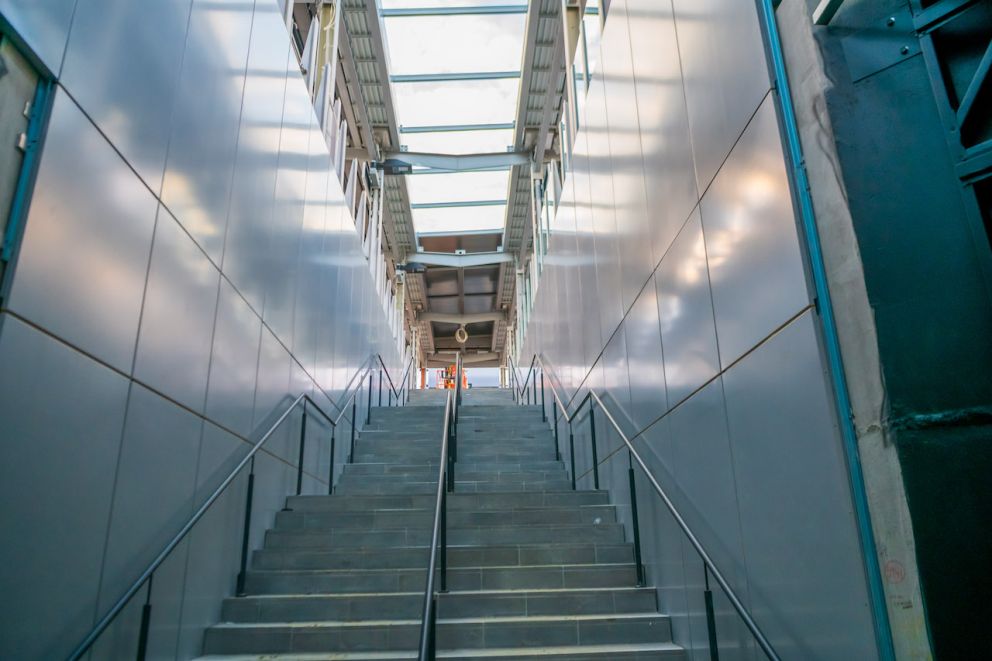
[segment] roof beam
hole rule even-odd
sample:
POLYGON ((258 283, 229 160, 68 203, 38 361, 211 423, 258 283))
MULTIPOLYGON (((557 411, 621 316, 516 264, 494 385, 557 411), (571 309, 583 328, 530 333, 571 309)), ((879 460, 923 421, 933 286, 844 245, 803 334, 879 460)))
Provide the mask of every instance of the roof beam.
POLYGON ((427 133, 450 132, 484 131, 495 130, 512 130, 516 125, 512 122, 506 123, 474 124, 453 124, 429 126, 400 126, 399 130, 400 134, 416 134, 427 133))
POLYGON ((443 202, 421 203, 415 203, 411 204, 411 209, 430 209, 453 208, 473 207, 496 206, 502 206, 506 204, 506 199, 499 199, 495 200, 474 200, 443 202))
POLYGON ((413 166, 417 165, 427 167, 455 171, 470 171, 498 167, 529 164, 532 157, 531 153, 525 151, 513 152, 503 152, 468 154, 449 154, 418 152, 402 152, 396 151, 383 154, 383 159, 413 166))
POLYGON ((464 314, 450 314, 435 312, 420 312, 417 316, 418 321, 449 323, 463 325, 473 323, 479 323, 493 321, 500 321, 505 319, 505 314, 502 312, 495 312, 464 314))
POLYGON ((434 73, 412 74, 399 74, 389 76, 389 80, 394 83, 448 82, 457 81, 467 81, 513 79, 520 79, 521 71, 489 71, 487 72, 434 73))
POLYGON ((529 8, 527 4, 512 5, 474 6, 443 6, 416 8, 398 8, 382 9, 380 12, 383 17, 411 17, 434 16, 481 15, 506 14, 525 14, 529 8))
POLYGON ((411 262, 416 262, 424 265, 457 268, 468 268, 493 265, 513 261, 513 257, 510 253, 494 252, 470 253, 463 254, 430 252, 419 252, 409 258, 411 262))

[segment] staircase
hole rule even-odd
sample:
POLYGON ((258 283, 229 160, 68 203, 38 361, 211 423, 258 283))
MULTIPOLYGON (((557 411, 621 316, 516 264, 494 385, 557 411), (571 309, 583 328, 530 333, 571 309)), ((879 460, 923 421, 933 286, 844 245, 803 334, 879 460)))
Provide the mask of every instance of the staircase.
MULTIPOLYGON (((448 500, 448 593, 440 596, 438 608, 438 657, 448 659, 636 660, 685 658, 683 650, 672 644, 669 618, 658 613, 654 588, 637 588, 633 552, 605 491, 572 491, 563 464, 555 459, 553 438, 539 407, 515 407, 509 391, 483 389, 465 391, 460 411, 455 493, 448 500)), ((346 466, 333 496, 291 497, 253 559, 244 596, 225 600, 221 622, 205 632, 205 659, 416 659, 437 478, 444 392, 415 391, 408 407, 374 409, 372 421, 356 441, 354 462, 346 466)))

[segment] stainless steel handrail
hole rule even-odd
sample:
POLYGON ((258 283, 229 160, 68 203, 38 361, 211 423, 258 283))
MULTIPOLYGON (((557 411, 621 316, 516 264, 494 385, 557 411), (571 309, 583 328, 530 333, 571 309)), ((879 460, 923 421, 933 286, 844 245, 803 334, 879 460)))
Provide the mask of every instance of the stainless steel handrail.
POLYGON ((511 386, 514 393, 514 398, 519 402, 528 391, 530 379, 536 368, 537 358, 536 353, 532 360, 523 382, 523 385, 519 385, 519 369, 513 360, 512 356, 507 354, 508 361, 510 364, 512 380, 517 386, 511 386))
MULTIPOLYGON (((150 609, 150 587, 155 572, 230 485, 249 462, 254 466, 254 458, 261 448, 295 409, 302 403, 306 412, 307 405, 312 406, 333 428, 337 427, 349 404, 354 401, 359 391, 360 387, 353 390, 349 398, 345 400, 342 407, 332 403, 340 411, 335 419, 330 416, 306 393, 301 393, 272 424, 246 455, 163 548, 140 575, 97 623, 68 657, 69 661, 75 661, 83 657, 144 585, 149 584, 149 595, 142 617, 142 630, 139 637, 139 658, 143 658, 145 645, 147 641, 148 613, 150 609)), ((372 370, 372 356, 357 374, 363 374, 358 383, 364 383, 364 375, 372 370)), ((251 499, 251 486, 249 485, 249 502, 251 499)), ((242 570, 244 563, 244 547, 242 557, 242 570)), ((352 422, 354 432, 354 413, 353 409, 352 422)), ((355 383, 354 376, 349 383, 355 383)), ((244 536, 247 542, 247 531, 244 536)))
POLYGON ((449 390, 446 398, 434 515, 421 625, 418 654, 420 661, 429 661, 435 659, 437 597, 435 590, 435 582, 439 553, 442 565, 440 583, 442 593, 446 590, 446 495, 450 487, 450 480, 448 476, 451 460, 449 448, 455 393, 449 390))
POLYGON ((411 354, 407 361, 401 380, 401 385, 398 391, 391 378, 388 367, 385 364, 381 355, 377 353, 376 356, 386 376, 391 393, 400 401, 401 394, 405 388, 409 390, 406 380, 413 364, 415 353, 411 351, 411 354))
MULTIPOLYGON (((600 407, 610 423, 624 442, 630 455, 642 469, 656 494, 660 497, 674 519, 700 557, 709 573, 713 576, 752 635, 766 656, 773 661, 779 661, 780 658, 737 594, 716 565, 672 500, 661 486, 639 454, 633 446, 632 442, 598 394, 591 388, 570 416, 554 385, 554 379, 550 379, 552 394, 563 414, 565 420, 569 425, 587 401, 595 401, 600 407)), ((546 369, 543 358, 535 353, 535 358, 543 373, 546 369)))

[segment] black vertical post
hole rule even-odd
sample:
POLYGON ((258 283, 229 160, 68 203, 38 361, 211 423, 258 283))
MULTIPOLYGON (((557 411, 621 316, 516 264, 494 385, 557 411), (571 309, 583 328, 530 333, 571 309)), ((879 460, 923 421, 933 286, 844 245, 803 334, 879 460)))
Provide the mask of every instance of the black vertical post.
POLYGON ((542 417, 542 421, 545 422, 547 421, 546 415, 545 404, 545 378, 542 369, 541 376, 541 399, 542 417))
POLYGON ((254 474, 254 470, 255 456, 252 457, 247 487, 246 504, 243 529, 242 545, 240 563, 240 570, 237 577, 236 588, 236 596, 244 596, 245 592, 245 585, 247 561, 249 546, 251 516, 253 500, 254 474))
POLYGON ((592 459, 594 479, 594 488, 598 490, 600 485, 599 480, 598 457, 598 453, 596 439, 596 431, 594 415, 594 401, 590 399, 590 414, 589 414, 591 434, 591 439, 592 459))
POLYGON ((302 491, 302 484, 304 457, 307 416, 306 409, 306 400, 304 400, 303 415, 302 415, 300 435, 296 491, 297 496, 301 495, 302 491))
POLYGON ((393 403, 393 395, 391 387, 387 392, 387 402, 389 407, 392 407, 393 403))
POLYGON ((554 420, 554 433, 555 451, 556 461, 561 461, 560 447, 559 442, 559 412, 557 406, 553 406, 554 420))
POLYGON ((572 489, 576 490, 576 473, 573 429, 571 421, 569 421, 569 440, 570 456, 572 489))
POLYGON ((428 652, 428 658, 432 661, 436 658, 436 623, 437 601, 436 595, 432 596, 432 600, 429 625, 430 629, 428 652))
POLYGON ((146 599, 142 609, 139 634, 138 646, 136 656, 137 661, 144 661, 146 657, 150 622, 151 610, 151 597, 152 585, 154 573, 148 579, 147 586, 146 599))
POLYGON ((446 523, 446 512, 447 492, 443 491, 442 496, 440 519, 440 528, 439 532, 440 538, 440 592, 447 592, 447 546, 446 523))
POLYGON ((711 661, 719 661, 719 654, 712 592, 709 585, 708 567, 704 562, 704 579, 705 583, 704 598, 707 623, 707 628, 711 661))
POLYGON ((533 388, 532 387, 533 393, 533 403, 536 404, 537 396, 538 396, 537 389, 537 371, 535 368, 532 372, 532 376, 531 380, 533 388))
POLYGON ((378 387, 378 406, 382 408, 382 394, 383 376, 383 372, 380 368, 379 372, 378 387))
POLYGON ((328 495, 333 495, 334 485, 333 481, 334 475, 335 453, 336 429, 336 425, 332 425, 332 431, 330 445, 330 457, 328 479, 328 495))
POLYGON ((629 465, 628 470, 629 483, 633 529, 633 539, 637 581, 637 587, 641 587, 645 585, 645 580, 642 560, 640 538, 635 479, 635 475, 629 450, 628 453, 628 461, 629 465))
POLYGON ((372 392, 374 377, 371 371, 369 373, 369 390, 368 395, 367 408, 366 425, 370 424, 371 414, 372 396, 372 392))
POLYGON ((355 447, 356 418, 357 400, 357 393, 356 397, 352 399, 351 433, 350 436, 350 446, 348 458, 348 463, 353 463, 353 459, 355 447))

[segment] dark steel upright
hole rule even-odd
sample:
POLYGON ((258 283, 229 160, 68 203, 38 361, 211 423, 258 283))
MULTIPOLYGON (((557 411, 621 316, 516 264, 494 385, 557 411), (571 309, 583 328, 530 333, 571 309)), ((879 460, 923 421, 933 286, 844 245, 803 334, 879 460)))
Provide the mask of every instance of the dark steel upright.
POLYGON ((306 409, 306 400, 304 400, 303 412, 302 416, 301 425, 299 445, 299 452, 297 474, 296 495, 301 495, 302 491, 302 484, 304 457, 307 416, 306 409))
POLYGON ((247 487, 246 503, 244 520, 240 564, 240 568, 236 583, 236 596, 244 596, 245 590, 246 571, 249 545, 251 516, 253 500, 254 472, 255 457, 253 456, 251 461, 247 487))
POLYGON ((590 411, 589 416, 590 422, 592 459, 594 479, 594 488, 598 490, 599 486, 598 451, 597 452, 596 431, 594 413, 594 402, 590 399, 590 411))
POLYGON ((545 378, 542 369, 541 376, 541 399, 542 419, 543 423, 547 421, 546 415, 545 402, 545 378))
POLYGON ((382 408, 382 392, 383 376, 383 372, 380 368, 379 372, 378 387, 378 407, 382 408))
POLYGON ((352 400, 351 432, 348 463, 353 463, 353 458, 355 446, 356 425, 357 403, 357 394, 352 400))
POLYGON ((369 388, 367 404, 367 408, 366 425, 370 424, 371 417, 372 395, 374 376, 370 370, 369 375, 369 388))
POLYGON ((712 592, 709 585, 709 573, 707 565, 704 562, 704 580, 705 584, 704 597, 710 655, 711 661, 719 661, 718 641, 717 636, 715 618, 712 592))
POLYGON ((335 457, 336 425, 332 425, 332 429, 330 445, 330 457, 328 479, 328 495, 332 495, 334 487, 333 484, 335 457))
POLYGON ((561 461, 560 447, 559 442, 558 415, 559 415, 558 407, 554 405, 553 409, 554 415, 554 439, 555 445, 556 461, 561 461))
POLYGON ((569 421, 569 443, 570 453, 571 475, 572 490, 576 490, 576 472, 573 429, 571 421, 569 421))
POLYGON ((642 587, 645 583, 644 573, 641 550, 638 513, 634 470, 632 464, 632 458, 628 451, 628 459, 629 463, 628 472, 633 530, 633 539, 637 581, 637 587, 642 587))
POLYGON ((139 634, 138 646, 136 656, 136 661, 144 661, 146 657, 151 611, 151 598, 153 575, 148 578, 147 586, 146 599, 142 609, 139 634))

